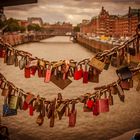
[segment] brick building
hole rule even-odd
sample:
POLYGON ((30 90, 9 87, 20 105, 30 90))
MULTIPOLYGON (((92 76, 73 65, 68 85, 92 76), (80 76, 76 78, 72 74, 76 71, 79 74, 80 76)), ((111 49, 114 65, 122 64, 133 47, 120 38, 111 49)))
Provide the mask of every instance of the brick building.
POLYGON ((140 19, 140 9, 132 9, 130 6, 129 9, 128 14, 122 16, 110 15, 109 12, 104 9, 104 7, 102 7, 101 11, 97 17, 93 17, 91 20, 91 21, 86 22, 82 22, 80 29, 80 32, 85 33, 90 33, 101 36, 101 35, 117 37, 126 36, 130 36, 134 34, 138 23, 139 23, 140 19))
POLYGON ((43 27, 47 30, 45 31, 47 31, 53 34, 62 35, 64 35, 69 32, 72 32, 72 24, 63 22, 63 23, 58 22, 54 24, 49 24, 49 23, 44 25, 43 27))

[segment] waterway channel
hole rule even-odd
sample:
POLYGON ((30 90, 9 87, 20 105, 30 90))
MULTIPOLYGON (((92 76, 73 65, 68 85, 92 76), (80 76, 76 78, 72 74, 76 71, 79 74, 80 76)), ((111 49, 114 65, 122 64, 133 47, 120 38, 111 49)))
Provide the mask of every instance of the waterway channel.
MULTIPOLYGON (((68 128, 68 118, 64 116, 61 120, 56 119, 54 128, 49 128, 49 122, 47 118, 45 118, 44 123, 41 127, 36 124, 36 119, 39 113, 34 113, 34 116, 29 116, 28 111, 19 111, 17 116, 6 117, 2 117, 2 124, 7 125, 10 131, 12 140, 30 140, 28 139, 37 140, 99 140, 106 140, 114 137, 120 135, 125 132, 133 129, 140 128, 140 107, 139 103, 140 99, 140 93, 136 92, 135 88, 137 83, 135 81, 134 86, 130 91, 125 91, 126 98, 124 104, 120 101, 117 95, 114 96, 114 105, 110 107, 110 111, 107 113, 103 113, 98 116, 93 116, 92 112, 83 112, 83 104, 77 104, 76 108, 77 110, 77 122, 75 128, 68 128)), ((12 66, 8 66, 3 63, 3 59, 0 59, 0 71, 9 81, 13 82, 16 86, 21 88, 34 94, 39 95, 48 99, 54 99, 57 95, 58 92, 62 92, 63 98, 74 98, 88 92, 94 92, 94 87, 105 84, 111 83, 118 78, 115 72, 115 68, 110 67, 108 71, 104 70, 100 76, 100 83, 97 84, 93 83, 83 84, 82 80, 78 81, 73 80, 73 81, 66 89, 62 90, 60 89, 52 83, 44 83, 44 79, 38 78, 37 74, 33 77, 29 79, 24 79, 24 71, 16 67, 12 66)), ((17 49, 27 51, 40 58, 43 58, 50 61, 65 59, 73 59, 77 61, 82 60, 86 58, 90 58, 95 55, 85 48, 76 43, 70 41, 69 37, 54 37, 35 43, 30 43, 17 46, 17 49)), ((0 110, 2 113, 3 98, 2 96, 0 99, 0 110)))

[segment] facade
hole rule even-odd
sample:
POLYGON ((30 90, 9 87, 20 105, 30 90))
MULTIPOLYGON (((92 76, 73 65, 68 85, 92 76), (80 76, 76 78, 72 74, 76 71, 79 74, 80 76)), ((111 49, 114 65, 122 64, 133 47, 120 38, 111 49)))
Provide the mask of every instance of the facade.
POLYGON ((26 20, 18 20, 18 24, 21 26, 27 27, 29 24, 30 23, 26 20))
POLYGON ((72 32, 72 24, 63 22, 63 23, 58 22, 54 24, 49 24, 49 23, 44 25, 43 27, 47 30, 45 31, 47 31, 53 34, 61 35, 65 35, 67 33, 72 32))
POLYGON ((41 28, 43 26, 43 22, 42 18, 36 17, 30 17, 32 18, 28 18, 28 22, 31 24, 38 24, 41 28))
POLYGON ((104 7, 102 7, 100 14, 99 13, 98 17, 94 17, 90 20, 92 21, 82 23, 80 28, 80 32, 85 33, 83 34, 87 34, 89 33, 94 34, 100 36, 104 35, 105 36, 116 37, 127 36, 131 36, 135 33, 138 22, 139 24, 140 18, 140 9, 131 9, 131 7, 129 7, 129 9, 128 14, 122 16, 110 15, 109 16, 109 12, 104 9, 104 7))

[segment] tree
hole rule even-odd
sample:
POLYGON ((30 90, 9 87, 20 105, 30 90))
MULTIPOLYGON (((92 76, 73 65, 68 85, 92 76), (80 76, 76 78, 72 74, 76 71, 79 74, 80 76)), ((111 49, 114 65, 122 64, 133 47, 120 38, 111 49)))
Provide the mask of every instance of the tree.
POLYGON ((17 20, 12 18, 8 19, 6 22, 5 20, 5 25, 8 25, 6 29, 5 30, 5 31, 12 32, 16 31, 20 31, 20 27, 17 20))
POLYGON ((29 31, 41 31, 42 28, 37 24, 29 24, 31 25, 27 25, 29 26, 27 27, 29 31))
POLYGON ((73 30, 75 32, 80 32, 80 27, 79 26, 75 26, 73 30))
POLYGON ((21 32, 25 32, 26 28, 24 26, 20 26, 20 30, 21 32))

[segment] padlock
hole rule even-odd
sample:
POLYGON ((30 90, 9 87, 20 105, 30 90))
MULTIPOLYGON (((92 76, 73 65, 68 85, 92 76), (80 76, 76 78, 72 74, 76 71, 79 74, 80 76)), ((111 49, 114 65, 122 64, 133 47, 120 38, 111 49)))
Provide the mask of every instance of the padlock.
POLYGON ((88 105, 86 106, 90 109, 92 109, 94 105, 94 101, 90 98, 89 98, 86 104, 88 105))
POLYGON ((90 60, 89 65, 99 70, 100 71, 102 71, 104 69, 105 65, 106 64, 94 57, 90 60))
POLYGON ((129 79, 125 80, 121 80, 120 85, 123 90, 129 90, 130 88, 130 84, 129 79))
POLYGON ((42 99, 42 106, 41 113, 44 118, 46 115, 46 108, 45 103, 42 99))
POLYGON ((15 61, 15 55, 13 51, 9 51, 8 53, 7 60, 7 65, 13 65, 15 61))
POLYGON ((4 63, 7 63, 8 53, 8 49, 5 49, 4 59, 4 63))
POLYGON ((9 108, 12 109, 17 109, 18 101, 18 96, 13 95, 9 97, 9 108))
POLYGON ((31 75, 30 68, 25 66, 24 70, 24 74, 25 78, 30 78, 30 73, 31 75))
POLYGON ((37 67, 38 65, 38 60, 36 59, 34 60, 30 60, 27 65, 29 67, 37 67))
POLYGON ((8 100, 7 99, 9 98, 5 97, 4 101, 3 110, 3 117, 10 116, 17 115, 17 109, 10 109, 8 104, 8 100))
POLYGON ((54 127, 54 125, 56 114, 57 116, 55 105, 56 107, 56 99, 55 99, 51 102, 50 107, 51 112, 50 117, 50 127, 54 127))
POLYGON ((76 120, 77 112, 75 108, 75 103, 73 101, 72 106, 72 108, 69 114, 69 127, 74 127, 76 123, 76 120))
POLYGON ((21 111, 23 108, 23 96, 21 92, 19 90, 18 103, 18 107, 21 111))
MULTIPOLYGON (((9 93, 9 88, 8 88, 6 83, 4 84, 4 87, 2 88, 2 93, 1 94, 2 96, 8 96, 9 93)), ((4 83, 4 82, 3 82, 4 83)), ((2 87, 2 86, 1 87, 2 87)))
POLYGON ((136 91, 140 91, 140 78, 138 81, 138 84, 136 88, 136 91))
POLYGON ((33 76, 35 76, 37 68, 38 67, 33 66, 31 67, 30 68, 30 74, 33 76))
POLYGON ((93 71, 93 78, 92 82, 97 83, 99 83, 99 71, 98 70, 94 68, 93 71))
POLYGON ((8 105, 9 104, 4 104, 3 107, 3 117, 10 116, 18 115, 17 114, 17 109, 10 109, 8 105))
POLYGON ((100 114, 97 102, 96 103, 96 99, 94 104, 93 111, 93 115, 98 116, 100 114))
POLYGON ((109 112, 109 102, 107 97, 106 99, 107 95, 106 97, 106 91, 104 94, 105 98, 101 98, 101 91, 100 94, 98 98, 96 100, 97 110, 99 111, 96 111, 100 113, 109 112))
POLYGON ((83 77, 83 73, 82 64, 80 64, 80 68, 79 70, 78 65, 76 68, 74 74, 74 80, 79 80, 83 77))
POLYGON ((41 60, 38 60, 38 66, 42 69, 44 69, 46 64, 44 60, 43 59, 39 59, 41 60))
POLYGON ((111 94, 111 91, 109 89, 109 96, 108 97, 109 105, 113 105, 114 104, 113 97, 111 94))
POLYGON ((123 91, 121 87, 118 83, 117 81, 116 84, 118 91, 118 95, 120 99, 120 101, 124 102, 125 100, 125 96, 123 91))
POLYGON ((19 66, 20 70, 23 70, 25 68, 26 64, 26 58, 27 57, 23 56, 22 57, 19 61, 19 66))
POLYGON ((61 89, 63 89, 67 87, 68 85, 72 83, 72 81, 68 78, 64 80, 63 81, 63 76, 61 71, 59 70, 57 70, 57 75, 54 75, 54 72, 51 76, 51 82, 52 82, 61 89))
POLYGON ((117 67, 117 57, 113 56, 111 58, 111 66, 116 67, 117 67))
POLYGON ((38 77, 43 78, 41 77, 45 77, 45 69, 41 68, 38 67, 38 77))
POLYGON ((0 47, 0 58, 4 58, 5 54, 6 53, 4 48, 2 47, 0 47))
POLYGON ((54 127, 55 117, 54 116, 54 112, 50 119, 50 127, 54 127))
POLYGON ((121 79, 124 80, 131 79, 132 77, 132 73, 128 67, 128 66, 123 67, 125 66, 122 67, 116 70, 116 72, 121 79))
POLYGON ((85 64, 85 71, 83 71, 83 83, 88 83, 88 73, 87 68, 87 64, 85 64))
POLYGON ((19 62, 18 57, 19 56, 15 55, 15 59, 14 62, 15 60, 14 64, 15 62, 15 67, 18 67, 19 66, 19 62))
POLYGON ((34 95, 30 93, 27 94, 29 95, 27 95, 25 100, 27 104, 30 104, 34 99, 34 95))
POLYGON ((104 69, 107 70, 108 70, 111 62, 111 57, 105 57, 104 63, 105 63, 104 69))
POLYGON ((29 111, 29 115, 32 116, 33 116, 34 112, 33 105, 32 103, 28 105, 29 111))
POLYGON ((44 79, 45 84, 46 83, 50 82, 51 76, 51 67, 50 65, 46 71, 45 78, 44 79))
POLYGON ((64 103, 62 103, 58 106, 57 111, 59 119, 60 120, 61 120, 63 115, 64 115, 66 108, 66 104, 64 103))
POLYGON ((37 118, 36 122, 40 127, 43 123, 44 121, 44 118, 41 113, 40 113, 38 117, 37 118))
POLYGON ((69 64, 71 63, 67 60, 65 60, 63 65, 62 66, 63 79, 64 80, 67 78, 69 69, 70 68, 69 64))
POLYGON ((67 116, 68 118, 70 111, 69 103, 67 103, 65 111, 65 116, 67 116))
POLYGON ((2 80, 0 87, 2 89, 4 89, 6 85, 5 86, 6 83, 2 80))
POLYGON ((23 107, 22 108, 23 110, 27 110, 28 109, 28 105, 26 101, 23 102, 23 107))
POLYGON ((133 88, 133 79, 132 78, 127 80, 129 80, 129 87, 132 88, 133 88))
POLYGON ((117 86, 110 86, 110 91, 112 95, 114 95, 118 94, 118 91, 117 86))

